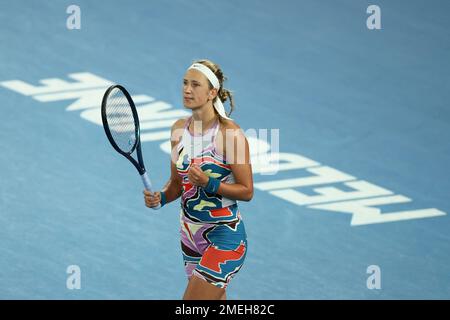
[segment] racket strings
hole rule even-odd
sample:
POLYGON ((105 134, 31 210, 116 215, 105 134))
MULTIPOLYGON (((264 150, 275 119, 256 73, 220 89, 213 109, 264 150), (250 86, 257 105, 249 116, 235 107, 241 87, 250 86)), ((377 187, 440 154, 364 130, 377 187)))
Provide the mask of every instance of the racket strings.
POLYGON ((109 128, 114 141, 123 152, 129 153, 133 150, 136 143, 136 126, 131 106, 123 92, 119 88, 114 88, 110 93, 107 99, 106 108, 106 116, 109 128))

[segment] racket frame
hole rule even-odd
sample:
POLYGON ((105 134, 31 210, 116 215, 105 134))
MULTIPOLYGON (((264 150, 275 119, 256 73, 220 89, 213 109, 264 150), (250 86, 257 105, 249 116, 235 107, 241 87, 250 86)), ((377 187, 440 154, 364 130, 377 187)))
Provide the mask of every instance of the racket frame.
POLYGON ((127 90, 121 85, 116 84, 109 87, 106 91, 104 95, 102 100, 101 111, 101 115, 104 129, 107 137, 109 141, 115 150, 129 160, 135 167, 141 176, 146 172, 142 155, 141 146, 140 135, 140 131, 139 120, 137 110, 133 100, 127 90), (135 143, 133 147, 129 152, 125 152, 118 147, 112 136, 107 119, 106 112, 106 106, 108 97, 112 90, 117 89, 122 91, 130 105, 133 116, 135 127, 135 143), (137 161, 130 155, 136 150, 138 161, 137 161))
MULTIPOLYGON (((109 141, 115 150, 129 160, 135 167, 139 173, 141 177, 143 183, 146 189, 152 193, 153 193, 153 189, 152 184, 149 178, 145 168, 141 149, 140 132, 139 119, 137 110, 133 100, 127 90, 121 85, 116 84, 109 87, 106 91, 103 97, 101 107, 101 114, 103 126, 104 130, 109 141), (112 136, 107 119, 106 114, 106 110, 107 100, 110 93, 113 89, 118 89, 122 91, 126 98, 131 108, 133 116, 135 127, 135 143, 133 147, 129 152, 125 152, 118 147, 112 136), (130 155, 136 150, 138 161, 137 161, 130 155)), ((159 204, 155 207, 152 207, 152 209, 157 210, 161 208, 161 204, 159 204)))

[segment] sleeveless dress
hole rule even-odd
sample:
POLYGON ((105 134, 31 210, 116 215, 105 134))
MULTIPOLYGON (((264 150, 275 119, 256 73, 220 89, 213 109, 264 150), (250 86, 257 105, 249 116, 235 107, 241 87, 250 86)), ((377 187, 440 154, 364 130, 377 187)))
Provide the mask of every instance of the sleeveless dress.
POLYGON ((242 267, 247 251, 247 239, 244 225, 239 210, 237 202, 217 194, 210 193, 203 188, 191 184, 188 179, 188 172, 192 163, 197 163, 205 174, 219 180, 223 183, 234 183, 235 181, 231 168, 224 157, 217 152, 215 139, 219 131, 220 124, 218 120, 206 133, 198 135, 192 135, 188 129, 193 117, 189 117, 186 122, 181 140, 177 146, 178 158, 176 164, 177 171, 182 181, 182 189, 180 217, 180 224, 181 246, 186 273, 189 279, 192 275, 199 277, 212 284, 221 288, 226 288, 229 282, 242 267))

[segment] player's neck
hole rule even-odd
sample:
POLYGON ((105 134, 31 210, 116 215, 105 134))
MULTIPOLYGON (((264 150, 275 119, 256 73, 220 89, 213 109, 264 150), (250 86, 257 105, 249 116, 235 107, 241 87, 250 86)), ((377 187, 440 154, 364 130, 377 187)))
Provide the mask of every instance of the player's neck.
POLYGON ((209 129, 218 118, 213 109, 213 107, 209 107, 211 108, 203 108, 195 110, 193 110, 192 115, 192 120, 195 122, 200 122, 203 133, 209 129), (208 111, 206 112, 203 110, 207 109, 208 111))

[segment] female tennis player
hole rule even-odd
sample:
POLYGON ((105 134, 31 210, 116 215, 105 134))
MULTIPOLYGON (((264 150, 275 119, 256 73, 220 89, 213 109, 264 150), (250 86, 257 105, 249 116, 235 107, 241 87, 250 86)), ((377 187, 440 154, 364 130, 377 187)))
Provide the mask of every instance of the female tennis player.
POLYGON ((172 127, 171 143, 172 147, 171 176, 162 191, 151 193, 144 190, 145 203, 147 207, 163 206, 181 196, 180 227, 182 253, 188 282, 183 299, 206 299, 211 300, 226 299, 226 289, 231 280, 242 267, 247 251, 247 241, 245 227, 236 201, 250 201, 253 196, 253 181, 248 142, 241 128, 229 116, 234 108, 233 97, 230 91, 223 87, 223 83, 226 79, 218 65, 208 60, 197 60, 189 67, 184 76, 183 83, 183 101, 185 107, 193 112, 190 117, 177 120, 172 127), (229 97, 231 107, 230 114, 226 114, 223 104, 229 97))

